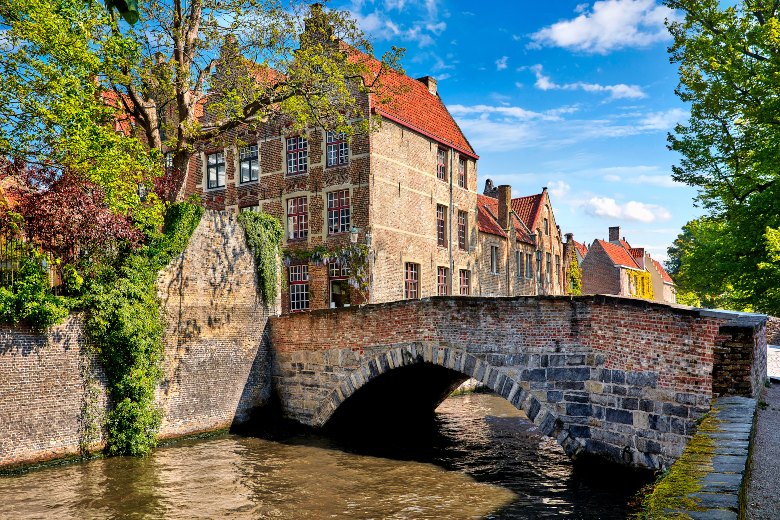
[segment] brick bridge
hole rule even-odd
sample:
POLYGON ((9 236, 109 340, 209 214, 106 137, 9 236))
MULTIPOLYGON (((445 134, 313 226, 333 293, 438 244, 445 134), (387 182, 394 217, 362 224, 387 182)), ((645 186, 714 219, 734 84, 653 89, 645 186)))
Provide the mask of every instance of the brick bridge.
POLYGON ((307 425, 356 424, 431 412, 459 383, 475 377, 527 415, 545 435, 555 438, 571 458, 590 453, 623 464, 654 469, 667 467, 680 455, 698 420, 709 409, 712 398, 721 395, 756 395, 766 376, 765 316, 685 308, 631 299, 606 296, 497 298, 441 297, 276 317, 270 320, 273 388, 279 396, 284 415, 307 425))

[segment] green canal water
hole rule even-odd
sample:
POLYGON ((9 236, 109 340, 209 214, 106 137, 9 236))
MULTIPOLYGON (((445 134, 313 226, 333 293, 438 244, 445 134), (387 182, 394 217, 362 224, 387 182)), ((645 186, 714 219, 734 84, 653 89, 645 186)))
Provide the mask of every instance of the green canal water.
POLYGON ((623 519, 631 513, 631 497, 644 482, 608 471, 586 471, 574 466, 555 442, 540 435, 524 416, 499 397, 486 394, 472 394, 446 399, 429 424, 348 438, 327 437, 307 431, 259 432, 257 436, 224 435, 180 442, 159 448, 146 459, 112 458, 50 467, 18 475, 0 477, 0 519, 54 518, 97 519, 111 518, 170 519, 216 518, 259 519, 509 519, 524 518, 623 519))

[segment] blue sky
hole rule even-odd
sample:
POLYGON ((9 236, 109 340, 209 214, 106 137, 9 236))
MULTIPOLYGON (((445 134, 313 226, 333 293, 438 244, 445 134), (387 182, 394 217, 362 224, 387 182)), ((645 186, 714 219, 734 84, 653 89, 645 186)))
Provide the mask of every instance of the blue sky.
POLYGON ((431 75, 439 79, 439 93, 481 158, 478 165, 480 193, 487 177, 499 184, 512 184, 514 197, 539 192, 542 186, 549 186, 558 223, 564 232, 574 232, 576 240, 589 242, 596 238, 606 238, 608 226, 619 225, 633 247, 644 247, 660 260, 666 259, 666 250, 686 222, 701 213, 693 204, 695 189, 672 182, 670 172, 679 157, 666 149, 666 134, 677 122, 686 122, 688 108, 676 98, 677 68, 669 62, 666 50, 670 40, 662 20, 675 14, 654 0, 640 0, 471 2, 448 0, 336 0, 329 5, 349 9, 374 41, 378 55, 393 44, 408 49, 402 65, 411 77, 431 75))

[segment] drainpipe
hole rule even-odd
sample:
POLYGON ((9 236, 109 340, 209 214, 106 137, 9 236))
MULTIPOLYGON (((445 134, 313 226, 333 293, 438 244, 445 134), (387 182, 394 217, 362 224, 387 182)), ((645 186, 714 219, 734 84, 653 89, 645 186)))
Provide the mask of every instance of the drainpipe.
POLYGON ((451 147, 449 155, 450 162, 449 173, 449 238, 448 242, 449 264, 448 294, 452 296, 453 292, 454 266, 454 262, 452 245, 453 241, 452 239, 453 217, 453 180, 454 174, 453 169, 454 155, 454 151, 451 147))

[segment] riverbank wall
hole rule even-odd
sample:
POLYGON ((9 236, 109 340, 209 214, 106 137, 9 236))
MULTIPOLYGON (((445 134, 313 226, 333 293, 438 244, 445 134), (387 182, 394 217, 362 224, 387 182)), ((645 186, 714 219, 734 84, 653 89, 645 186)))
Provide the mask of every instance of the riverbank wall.
MULTIPOLYGON (((204 214, 185 251, 159 274, 158 293, 166 325, 165 336, 164 376, 157 390, 157 403, 164 415, 159 437, 168 438, 221 429, 249 420, 254 410, 264 405, 269 397, 270 367, 268 348, 263 339, 267 319, 271 310, 258 297, 255 265, 235 216, 227 213, 209 211, 204 214)), ((97 449, 103 443, 100 427, 107 405, 103 371, 85 340, 81 315, 71 315, 64 322, 43 334, 21 327, 0 326, 0 468, 78 454, 82 445, 97 449)))

